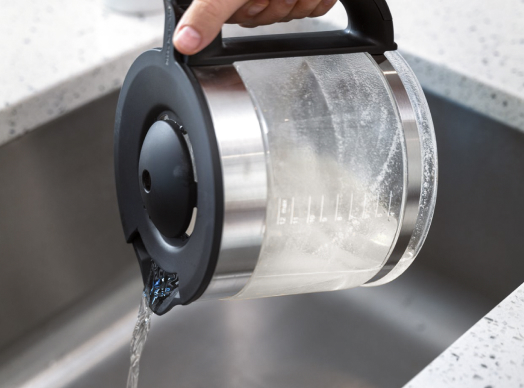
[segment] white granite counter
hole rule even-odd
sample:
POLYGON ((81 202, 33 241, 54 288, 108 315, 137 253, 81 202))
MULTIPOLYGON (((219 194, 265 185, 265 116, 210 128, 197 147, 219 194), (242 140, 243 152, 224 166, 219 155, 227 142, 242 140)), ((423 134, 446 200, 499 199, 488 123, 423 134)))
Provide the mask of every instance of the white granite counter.
POLYGON ((139 54, 149 48, 160 45, 163 22, 163 15, 159 15, 139 18, 120 15, 104 9, 101 0, 86 0, 78 1, 56 0, 39 1, 35 0, 20 1, 0 0, 0 46, 2 53, 0 59, 0 145, 32 129, 84 104, 119 88, 130 65, 139 54))
MULTIPOLYGON (((2 52, 0 59, 0 144, 7 142, 73 109, 119 88, 128 68, 136 56, 147 49, 160 45, 163 26, 162 15, 144 17, 124 16, 105 10, 101 0, 86 0, 74 2, 65 0, 23 1, 0 0, 0 45, 2 52)), ((448 97, 513 127, 524 130, 524 22, 524 0, 461 0, 388 0, 395 20, 396 40, 426 89, 448 97)), ((344 22, 339 7, 333 10, 328 20, 339 24, 344 22)))
POLYGON ((524 388, 524 284, 489 313, 412 380, 404 388, 424 388, 428 387, 437 388, 524 388))
POLYGON ((524 131, 524 0, 388 0, 394 18, 397 42, 400 50, 412 67, 425 89, 448 97, 510 126, 524 131))

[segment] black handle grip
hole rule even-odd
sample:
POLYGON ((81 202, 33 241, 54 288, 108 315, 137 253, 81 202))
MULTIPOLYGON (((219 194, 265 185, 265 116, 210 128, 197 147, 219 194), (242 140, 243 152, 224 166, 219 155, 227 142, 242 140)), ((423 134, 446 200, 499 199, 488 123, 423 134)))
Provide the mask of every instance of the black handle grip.
MULTIPOLYGON (((344 7, 348 18, 348 26, 345 30, 305 33, 298 33, 227 38, 223 39, 221 32, 210 45, 200 52, 191 56, 176 55, 176 60, 183 62, 191 66, 200 66, 230 64, 236 61, 299 56, 365 52, 375 55, 382 54, 386 51, 395 50, 397 46, 394 41, 394 34, 392 18, 386 0, 340 0, 344 7)), ((171 44, 172 35, 177 23, 184 11, 190 4, 192 0, 166 0, 166 18, 165 45, 171 44), (174 18, 169 8, 175 11, 174 18)))

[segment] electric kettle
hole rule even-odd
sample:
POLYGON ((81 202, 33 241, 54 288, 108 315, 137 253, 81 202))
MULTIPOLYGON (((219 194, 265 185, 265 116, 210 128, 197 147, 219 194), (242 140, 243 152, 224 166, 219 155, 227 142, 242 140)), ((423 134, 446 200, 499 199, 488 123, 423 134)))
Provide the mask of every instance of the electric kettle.
POLYGON ((435 136, 429 108, 416 77, 396 49, 391 15, 385 0, 341 0, 348 17, 348 27, 342 31, 225 38, 219 35, 208 48, 193 56, 181 56, 171 44, 176 24, 191 0, 165 1, 165 46, 145 52, 131 66, 119 96, 115 125, 115 172, 119 207, 125 238, 135 249, 152 310, 161 316, 175 306, 203 299, 243 299, 381 285, 395 279, 414 261, 428 233, 435 205, 437 182, 437 158, 435 136))

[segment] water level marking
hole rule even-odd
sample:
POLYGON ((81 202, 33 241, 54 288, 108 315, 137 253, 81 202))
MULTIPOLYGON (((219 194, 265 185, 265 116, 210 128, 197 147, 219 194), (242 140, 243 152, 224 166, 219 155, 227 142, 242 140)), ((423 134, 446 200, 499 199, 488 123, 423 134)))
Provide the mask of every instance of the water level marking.
POLYGON ((294 205, 295 199, 296 198, 292 197, 291 207, 290 224, 293 224, 294 212, 294 205))
POLYGON ((340 196, 338 193, 336 197, 335 215, 334 220, 335 222, 338 221, 338 212, 340 196))
POLYGON ((324 203, 324 195, 322 195, 321 198, 321 205, 319 221, 322 222, 324 222, 325 221, 323 217, 324 203))
POLYGON ((310 218, 311 214, 310 216, 311 210, 311 196, 309 196, 308 199, 308 203, 307 216, 306 223, 310 223, 311 222, 310 218))
POLYGON ((277 219, 277 226, 280 222, 281 204, 281 198, 279 197, 278 199, 278 203, 277 208, 278 206, 277 219))
POLYGON ((353 201, 353 193, 351 193, 350 202, 350 208, 349 213, 348 220, 351 220, 352 215, 353 201))

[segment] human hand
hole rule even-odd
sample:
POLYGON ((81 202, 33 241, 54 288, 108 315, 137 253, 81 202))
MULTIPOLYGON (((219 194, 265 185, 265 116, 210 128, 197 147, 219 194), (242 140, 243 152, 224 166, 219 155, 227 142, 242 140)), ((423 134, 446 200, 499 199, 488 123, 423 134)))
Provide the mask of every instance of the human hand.
POLYGON ((239 24, 244 27, 253 27, 304 18, 322 16, 333 7, 337 0, 194 0, 184 14, 176 29, 173 42, 177 50, 182 54, 191 55, 197 53, 210 44, 220 31, 224 23, 239 24))

